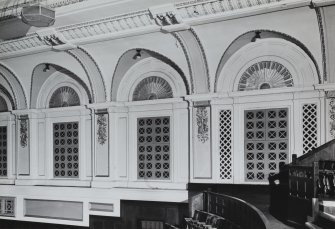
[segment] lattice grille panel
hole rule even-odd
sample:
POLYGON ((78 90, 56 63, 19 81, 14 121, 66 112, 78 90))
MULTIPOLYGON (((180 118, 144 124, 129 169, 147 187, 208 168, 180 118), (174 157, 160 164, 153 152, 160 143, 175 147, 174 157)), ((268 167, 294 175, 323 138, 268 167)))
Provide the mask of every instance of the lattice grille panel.
POLYGON ((228 180, 232 179, 232 115, 231 110, 222 110, 219 115, 220 121, 219 119, 220 127, 220 178, 228 180))
POLYGON ((318 143, 317 124, 317 104, 307 104, 303 105, 303 154, 307 153, 317 147, 318 143))
POLYGON ((0 197, 0 216, 8 216, 12 217, 15 216, 15 199, 10 197, 0 197))
POLYGON ((7 127, 5 126, 0 126, 0 177, 6 177, 7 175, 7 127))
POLYGON ((268 109, 266 110, 255 110, 245 111, 245 134, 244 138, 245 140, 245 181, 267 181, 269 175, 273 175, 279 172, 279 168, 288 162, 288 109, 268 109))
POLYGON ((54 137, 54 177, 61 178, 77 178, 79 175, 79 126, 78 122, 67 122, 63 123, 54 123, 53 127, 54 137))
POLYGON ((137 123, 137 138, 138 170, 138 179, 148 179, 165 180, 170 178, 170 117, 155 117, 153 118, 138 118, 137 123))

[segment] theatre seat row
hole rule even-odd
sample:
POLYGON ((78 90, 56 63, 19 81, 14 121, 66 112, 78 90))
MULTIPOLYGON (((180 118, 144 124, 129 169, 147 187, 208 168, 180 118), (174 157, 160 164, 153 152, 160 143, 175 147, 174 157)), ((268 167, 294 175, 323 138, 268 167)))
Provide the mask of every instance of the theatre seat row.
POLYGON ((194 214, 192 218, 185 218, 187 224, 187 228, 190 229, 241 229, 239 226, 228 220, 222 217, 203 211, 199 210, 195 210, 194 214))

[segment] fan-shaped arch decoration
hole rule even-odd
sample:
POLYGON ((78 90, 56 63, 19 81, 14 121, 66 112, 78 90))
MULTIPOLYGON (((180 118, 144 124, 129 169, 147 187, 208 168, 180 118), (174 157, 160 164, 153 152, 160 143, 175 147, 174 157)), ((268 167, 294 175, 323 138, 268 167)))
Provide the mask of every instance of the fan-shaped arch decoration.
POLYGON ((74 89, 70 87, 66 86, 65 86, 58 88, 52 95, 50 99, 49 106, 51 108, 62 107, 79 106, 80 104, 80 100, 78 95, 74 89))
POLYGON ((5 99, 0 96, 0 112, 4 112, 8 111, 8 107, 6 102, 5 99))
POLYGON ((133 101, 150 100, 172 98, 173 96, 172 88, 171 87, 167 81, 160 77, 155 76, 151 76, 142 80, 136 87, 133 94, 133 101))
POLYGON ((281 64, 277 62, 273 61, 263 61, 252 65, 245 71, 240 79, 238 87, 238 91, 247 91, 252 90, 265 89, 285 87, 293 87, 293 81, 292 76, 288 69, 281 64))

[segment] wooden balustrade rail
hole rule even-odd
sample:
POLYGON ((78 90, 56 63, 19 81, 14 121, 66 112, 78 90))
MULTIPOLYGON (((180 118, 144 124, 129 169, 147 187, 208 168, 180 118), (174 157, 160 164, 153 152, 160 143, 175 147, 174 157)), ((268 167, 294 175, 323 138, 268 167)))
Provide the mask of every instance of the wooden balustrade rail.
POLYGON ((204 193, 204 211, 220 216, 238 225, 244 229, 268 229, 268 221, 264 214, 258 209, 252 205, 240 199, 222 194, 214 193, 208 191, 204 193))

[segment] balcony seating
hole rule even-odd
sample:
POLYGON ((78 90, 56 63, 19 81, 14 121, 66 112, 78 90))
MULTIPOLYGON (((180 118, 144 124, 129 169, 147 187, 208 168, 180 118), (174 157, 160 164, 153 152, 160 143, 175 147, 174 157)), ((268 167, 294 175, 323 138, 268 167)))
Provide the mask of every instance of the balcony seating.
POLYGON ((208 229, 212 228, 219 229, 268 229, 268 221, 262 212, 252 205, 244 201, 234 197, 222 194, 206 191, 191 198, 190 205, 193 212, 193 218, 185 218, 188 229, 208 229))
POLYGON ((187 223, 188 229, 236 229, 240 229, 242 228, 232 222, 222 217, 206 212, 199 210, 195 210, 194 214, 192 218, 185 218, 185 219, 187 223))

